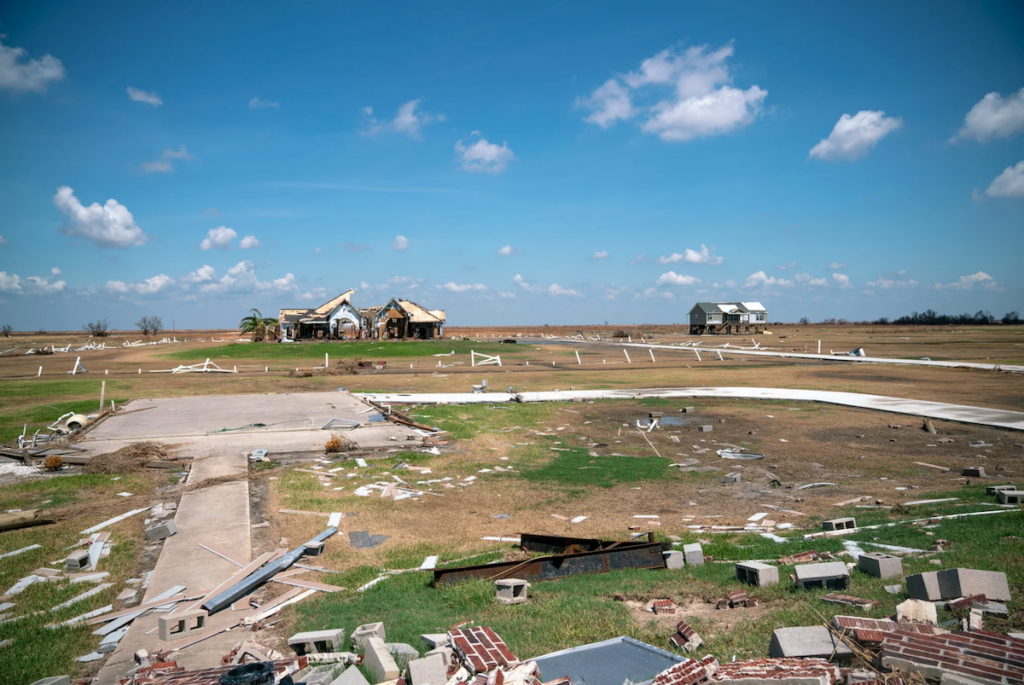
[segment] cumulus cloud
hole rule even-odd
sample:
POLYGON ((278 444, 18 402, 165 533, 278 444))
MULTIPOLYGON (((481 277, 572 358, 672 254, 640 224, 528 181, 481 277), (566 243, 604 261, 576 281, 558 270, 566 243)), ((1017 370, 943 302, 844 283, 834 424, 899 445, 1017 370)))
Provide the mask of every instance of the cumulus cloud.
POLYGON ((582 295, 577 290, 564 288, 555 283, 554 283, 546 289, 548 293, 553 296, 567 296, 578 297, 582 295))
POLYGON ((278 102, 268 100, 264 100, 258 97, 254 97, 250 100, 248 105, 250 109, 273 108, 279 108, 280 106, 278 102))
MULTIPOLYGON (((896 289, 913 288, 919 285, 918 281, 910 280, 899 280, 887 279, 884 277, 880 277, 874 281, 867 281, 866 287, 886 290, 891 289, 896 289)), ((905 271, 900 273, 905 275, 905 271)))
POLYGON ((1024 129, 1024 87, 1021 90, 1004 98, 997 92, 988 93, 982 100, 975 104, 965 117, 963 126, 957 135, 950 139, 950 143, 970 139, 985 143, 994 138, 1007 138, 1024 129))
POLYGON ((762 270, 749 275, 744 285, 748 288, 759 288, 775 286, 782 287, 792 286, 793 282, 786 279, 767 276, 765 272, 762 270))
POLYGON ((834 270, 843 269, 847 267, 847 264, 834 261, 832 261, 828 268, 834 270))
POLYGON ((635 299, 646 298, 644 299, 652 298, 675 299, 675 294, 668 291, 659 291, 656 287, 652 287, 636 294, 635 299))
POLYGON ((451 281, 440 287, 449 291, 454 292, 479 291, 483 291, 487 289, 487 287, 481 284, 457 284, 451 281))
POLYGON ((515 159, 513 151, 507 146, 507 142, 503 142, 501 146, 489 142, 482 137, 470 144, 464 144, 462 140, 456 142, 454 148, 457 153, 457 157, 463 169, 470 172, 487 173, 500 173, 505 170, 509 162, 515 159))
POLYGON ((661 256, 657 259, 657 263, 662 264, 668 264, 683 261, 690 263, 704 263, 718 265, 723 264, 725 259, 715 254, 715 247, 709 248, 702 244, 699 251, 688 248, 686 248, 683 254, 677 253, 672 253, 667 256, 661 256))
POLYGON ((496 251, 496 256, 510 256, 516 254, 522 254, 522 248, 515 248, 510 245, 505 245, 496 251))
POLYGON ((174 280, 165 274, 158 275, 138 282, 128 283, 116 280, 108 281, 106 285, 107 290, 111 292, 121 294, 134 293, 142 295, 149 295, 158 293, 174 284, 174 280))
POLYGON ((365 107, 363 111, 367 119, 368 128, 362 133, 366 135, 373 135, 386 131, 392 131, 403 134, 415 139, 421 139, 421 128, 432 123, 445 121, 445 115, 418 111, 422 99, 415 99, 401 105, 394 119, 390 120, 381 120, 373 116, 373 107, 365 107))
POLYGON ((200 245, 202 250, 220 249, 231 250, 232 242, 237 236, 237 232, 232 229, 225 226, 219 226, 208 231, 207 237, 203 239, 200 245))
POLYGON ((185 284, 192 284, 203 283, 213 281, 216 277, 216 273, 214 267, 208 265, 204 265, 192 273, 182 276, 179 280, 185 284))
MULTIPOLYGON (((62 280, 52 280, 48 277, 31 276, 23 279, 16 274, 0 271, 0 293, 20 295, 39 296, 51 295, 59 293, 66 287, 66 282, 62 280)), ((55 274, 51 272, 51 276, 59 275, 59 269, 55 274)))
POLYGON ((696 138, 724 134, 748 126, 760 115, 767 92, 755 85, 745 90, 730 85, 732 80, 726 62, 735 52, 731 44, 712 51, 707 45, 691 47, 684 50, 669 48, 643 61, 639 70, 611 78, 585 98, 578 98, 575 105, 592 111, 584 120, 606 129, 619 120, 642 117, 641 130, 658 136, 665 141, 687 141, 696 138), (634 104, 636 99, 642 99, 646 104, 634 104))
POLYGON ((645 255, 641 254, 628 261, 628 265, 636 265, 640 264, 645 263, 645 255))
POLYGON ((60 60, 48 54, 38 59, 30 59, 22 61, 28 54, 24 48, 14 47, 4 45, 2 40, 4 36, 0 35, 0 89, 7 89, 13 91, 27 91, 44 92, 49 83, 62 80, 65 75, 65 71, 60 60))
POLYGON ((672 270, 661 275, 655 285, 666 285, 691 286, 702 281, 694 276, 678 274, 672 270))
POLYGON ((835 125, 828 138, 822 140, 810 150, 809 156, 831 161, 838 160, 855 160, 867 155, 885 136, 903 126, 900 117, 886 117, 884 111, 873 111, 863 110, 854 115, 843 114, 835 125))
POLYGON ((591 257, 591 259, 596 260, 601 260, 609 258, 609 253, 605 250, 601 250, 595 252, 591 257))
POLYGON ((778 267, 777 266, 778 270, 791 270, 797 268, 798 264, 796 261, 794 261, 786 265, 782 265, 778 267))
POLYGON ((8 244, 8 242, 1 234, 0 236, 0 246, 3 246, 8 244))
POLYGON ((130 100, 147 104, 157 107, 162 106, 163 102, 161 98, 154 92, 149 92, 128 86, 127 93, 130 100))
POLYGON ((808 273, 801 273, 795 275, 793 278, 793 282, 797 284, 809 287, 819 287, 826 286, 828 282, 826 278, 814 278, 808 273))
POLYGON ((260 242, 255 236, 250 235, 243 237, 239 244, 240 249, 254 249, 260 247, 260 242))
POLYGON ((158 172, 170 172, 174 170, 173 163, 169 160, 178 159, 190 161, 194 158, 188 152, 186 146, 180 146, 178 150, 165 149, 161 156, 158 160, 143 162, 140 166, 143 171, 147 173, 158 172))
POLYGON ((847 275, 839 273, 833 273, 832 276, 834 282, 842 289, 848 289, 852 287, 849 277, 847 275))
POLYGON ((229 292, 245 292, 268 291, 294 292, 297 290, 294 274, 288 273, 283 277, 269 281, 261 281, 256 274, 253 262, 247 260, 241 262, 230 268, 226 274, 217 281, 207 283, 201 286, 201 291, 218 293, 229 292))
POLYGON ((397 235, 392 244, 392 250, 401 252, 408 250, 409 243, 408 239, 402 235, 397 235))
POLYGON ((1012 198, 1024 196, 1024 160, 1013 166, 1005 168, 1003 172, 993 180, 985 192, 986 196, 1001 198, 1012 198))
POLYGON ((999 290, 1001 289, 997 282, 989 275, 983 271, 979 271, 974 274, 960 277, 957 281, 943 285, 939 283, 935 283, 932 287, 937 290, 943 289, 950 290, 974 290, 975 288, 991 290, 999 290))
POLYGON ((124 249, 145 244, 149 237, 134 223, 134 218, 127 208, 114 199, 110 199, 102 206, 95 202, 86 207, 74 196, 73 189, 67 186, 61 186, 53 198, 54 205, 69 217, 71 223, 60 230, 68 236, 83 238, 90 241, 100 248, 113 248, 124 249))

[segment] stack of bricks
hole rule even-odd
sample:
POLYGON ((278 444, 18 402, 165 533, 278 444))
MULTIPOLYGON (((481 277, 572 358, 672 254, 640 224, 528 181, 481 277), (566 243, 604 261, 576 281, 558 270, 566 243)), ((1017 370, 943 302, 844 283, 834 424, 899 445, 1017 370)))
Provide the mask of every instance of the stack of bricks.
POLYGON ((948 677, 1002 685, 1024 682, 1024 640, 982 631, 964 632, 957 631, 929 635, 902 630, 886 633, 882 641, 882 665, 919 673, 926 678, 947 680, 948 677))
POLYGON ((673 666, 661 672, 654 679, 651 685, 698 685, 709 682, 719 667, 717 660, 713 656, 709 655, 699 660, 688 659, 673 666))
POLYGON ((517 657, 513 655, 501 638, 489 627, 474 627, 472 628, 450 630, 449 634, 452 639, 452 643, 464 666, 473 673, 485 673, 497 667, 508 667, 519 662, 517 657))
POLYGON ((675 614, 676 606, 671 600, 665 599, 660 599, 658 600, 654 600, 652 604, 652 608, 655 614, 664 615, 668 615, 675 614))
POLYGON ((865 618, 846 616, 835 616, 832 621, 833 627, 841 632, 845 631, 852 634, 855 640, 867 646, 876 646, 880 644, 886 634, 899 630, 909 632, 914 632, 929 635, 941 632, 939 628, 925 624, 898 623, 894 620, 865 618))
POLYGON ((797 553, 790 556, 778 559, 778 563, 781 565, 791 565, 812 562, 819 560, 819 553, 811 549, 811 551, 797 553))
POLYGON ((741 605, 743 606, 747 606, 748 598, 746 591, 733 591, 735 592, 730 592, 728 598, 730 607, 735 608, 741 605))
POLYGON ((703 643, 702 638, 697 634, 695 630, 684 621, 680 621, 676 626, 677 632, 670 637, 670 640, 678 647, 687 651, 691 651, 703 643))
POLYGON ((771 659, 757 659, 720 664, 714 679, 718 682, 729 681, 741 684, 746 680, 762 683, 766 680, 776 680, 806 684, 814 680, 820 685, 832 685, 840 679, 840 669, 826 659, 816 658, 775 658, 771 659))

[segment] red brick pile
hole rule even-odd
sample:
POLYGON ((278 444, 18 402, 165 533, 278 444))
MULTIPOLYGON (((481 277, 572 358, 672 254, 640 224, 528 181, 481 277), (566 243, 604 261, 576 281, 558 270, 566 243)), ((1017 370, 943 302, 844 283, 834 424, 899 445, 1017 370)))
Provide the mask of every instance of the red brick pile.
POLYGON ((720 682, 729 681, 742 685, 743 681, 781 680, 790 678, 815 679, 822 685, 831 685, 840 679, 840 669, 826 659, 812 658, 775 658, 773 659, 759 659, 720 664, 714 680, 720 682))
POLYGON ((497 667, 508 667, 516 665, 519 660, 507 647, 503 640, 489 627, 474 627, 470 628, 450 630, 453 645, 463 665, 473 673, 485 673, 497 667))
POLYGON ((690 651, 704 643, 703 641, 693 628, 688 625, 685 621, 680 621, 676 626, 677 632, 670 637, 670 640, 677 646, 687 651, 690 651))
POLYGON ((669 614, 675 614, 676 607, 672 600, 664 599, 653 600, 652 606, 653 612, 660 615, 669 614))
POLYGON ((688 659, 673 666, 659 673, 654 679, 652 685, 700 685, 704 683, 709 683, 719 666, 717 661, 713 656, 709 655, 699 660, 688 659))

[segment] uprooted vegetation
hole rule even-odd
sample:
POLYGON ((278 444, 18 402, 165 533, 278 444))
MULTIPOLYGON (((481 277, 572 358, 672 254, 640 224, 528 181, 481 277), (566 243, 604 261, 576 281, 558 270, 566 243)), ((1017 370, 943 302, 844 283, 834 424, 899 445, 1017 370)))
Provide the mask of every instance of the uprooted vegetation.
POLYGON ((343 359, 335 362, 334 364, 327 368, 306 369, 302 370, 297 369, 289 372, 288 376, 294 378, 306 378, 318 376, 329 376, 356 375, 359 370, 359 364, 361 360, 355 359, 343 359))
POLYGON ((106 474, 119 474, 136 473, 145 469, 145 464, 151 461, 164 459, 169 455, 165 447, 153 442, 139 442, 124 447, 113 452, 92 457, 82 470, 87 473, 106 474))

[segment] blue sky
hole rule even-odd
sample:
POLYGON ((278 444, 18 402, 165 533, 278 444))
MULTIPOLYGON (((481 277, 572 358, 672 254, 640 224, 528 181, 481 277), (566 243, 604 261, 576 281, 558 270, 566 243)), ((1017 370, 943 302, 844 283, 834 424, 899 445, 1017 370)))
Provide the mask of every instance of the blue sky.
POLYGON ((930 307, 944 312, 1024 310, 1024 7, 1018 2, 866 2, 851 8, 823 3, 171 3, 35 2, 6 5, 0 14, 0 319, 18 329, 73 329, 98 316, 121 328, 150 313, 181 327, 231 326, 253 305, 268 313, 283 307, 315 305, 350 287, 359 306, 381 303, 394 294, 446 311, 451 325, 682 322, 696 300, 759 300, 776 320, 891 317, 930 307))

